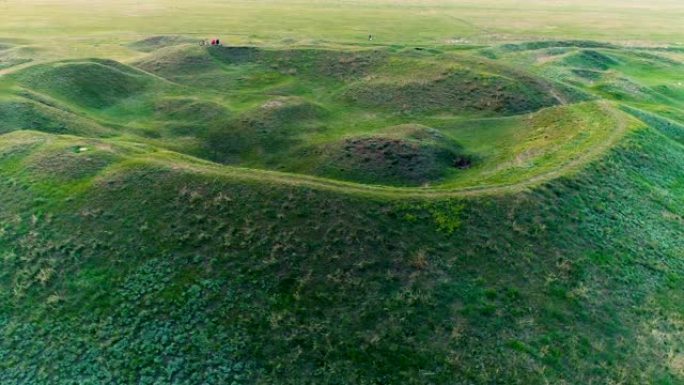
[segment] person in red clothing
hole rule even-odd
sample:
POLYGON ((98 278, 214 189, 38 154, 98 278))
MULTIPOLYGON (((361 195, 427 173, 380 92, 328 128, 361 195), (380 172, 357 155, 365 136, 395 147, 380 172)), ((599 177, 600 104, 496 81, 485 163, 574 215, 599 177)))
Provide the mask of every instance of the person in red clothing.
POLYGON ((211 45, 213 46, 216 45, 216 39, 212 39, 211 41, 211 45))

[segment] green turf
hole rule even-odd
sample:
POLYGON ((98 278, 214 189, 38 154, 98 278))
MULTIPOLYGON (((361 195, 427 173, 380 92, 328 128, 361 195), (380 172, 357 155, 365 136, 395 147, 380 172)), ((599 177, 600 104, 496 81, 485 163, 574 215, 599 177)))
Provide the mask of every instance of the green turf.
POLYGON ((389 2, 293 1, 64 1, 0 1, 0 384, 630 384, 684 385, 684 53, 680 23, 684 10, 679 2, 585 1, 389 2), (222 37, 224 47, 199 46, 199 39, 222 37))

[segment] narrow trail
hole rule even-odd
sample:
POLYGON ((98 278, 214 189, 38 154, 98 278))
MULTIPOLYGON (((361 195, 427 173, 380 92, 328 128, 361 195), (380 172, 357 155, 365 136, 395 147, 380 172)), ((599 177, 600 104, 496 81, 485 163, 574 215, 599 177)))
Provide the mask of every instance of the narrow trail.
POLYGON ((586 151, 582 156, 572 160, 557 169, 536 175, 526 180, 511 184, 451 188, 445 187, 395 187, 354 183, 307 175, 220 165, 188 156, 165 150, 130 159, 129 163, 153 164, 162 168, 170 167, 175 170, 182 170, 247 182, 262 183, 302 187, 353 195, 360 195, 383 198, 404 199, 426 198, 431 199, 505 194, 522 191, 578 170, 583 166, 600 157, 616 144, 624 136, 628 129, 627 117, 607 102, 600 102, 600 107, 614 118, 615 126, 611 134, 606 140, 586 151))

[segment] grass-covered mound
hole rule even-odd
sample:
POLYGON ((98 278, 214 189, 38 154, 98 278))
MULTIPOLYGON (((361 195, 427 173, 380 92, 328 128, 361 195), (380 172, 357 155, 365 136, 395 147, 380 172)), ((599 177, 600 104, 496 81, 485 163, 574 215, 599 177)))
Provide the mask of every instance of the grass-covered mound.
POLYGON ((269 49, 245 46, 207 47, 181 45, 158 50, 136 62, 136 66, 170 80, 199 89, 234 94, 247 91, 276 94, 293 94, 328 99, 333 103, 358 107, 409 112, 416 114, 437 112, 460 113, 516 114, 533 111, 558 104, 587 99, 580 92, 499 64, 474 60, 439 51, 417 54, 410 50, 390 51, 386 49, 346 50, 318 49, 269 49))
POLYGON ((98 136, 111 135, 112 131, 98 124, 73 113, 48 105, 24 98, 10 98, 6 99, 0 99, 0 133, 5 133, 17 130, 36 130, 51 133, 80 135, 88 137, 98 136))
POLYGON ((594 84, 593 89, 605 97, 625 102, 634 102, 639 103, 643 102, 654 103, 662 102, 665 97, 652 88, 634 81, 628 78, 619 76, 605 76, 601 82, 594 84))
POLYGON ((114 61, 94 59, 88 61, 72 61, 60 62, 35 66, 19 73, 17 79, 20 84, 33 90, 41 92, 75 106, 96 109, 108 108, 125 99, 136 96, 146 90, 153 80, 148 76, 137 70, 114 61))
POLYGON ((175 98, 164 98, 155 102, 154 107, 154 116, 161 124, 163 128, 171 131, 173 135, 201 136, 213 127, 220 127, 229 124, 232 112, 223 105, 215 102, 185 97, 177 97, 175 98))
POLYGON ((197 74, 217 69, 219 68, 217 63, 206 53, 207 49, 199 46, 182 45, 178 46, 173 46, 156 51, 133 64, 138 67, 147 71, 172 80, 178 80, 188 75, 197 74))
POLYGON ((381 49, 347 50, 317 49, 261 49, 253 47, 208 47, 207 52, 213 57, 222 63, 230 65, 251 64, 256 64, 269 67, 284 74, 309 77, 330 77, 341 80, 366 76, 385 63, 388 56, 387 50, 381 49))
POLYGON ((517 44, 504 44, 497 48, 502 51, 513 52, 532 50, 560 48, 616 48, 616 45, 610 43, 587 40, 549 40, 545 41, 539 41, 525 42, 517 44))
POLYGON ((319 153, 320 160, 316 162, 315 173, 341 179, 352 180, 367 183, 375 183, 395 185, 421 185, 425 183, 437 181, 454 170, 469 168, 472 163, 472 157, 465 154, 459 145, 435 129, 415 124, 408 124, 386 128, 374 135, 350 137, 337 142, 323 145, 315 151, 319 153))
POLYGON ((582 79, 585 80, 592 82, 600 80, 604 74, 600 71, 585 69, 580 69, 574 68, 571 70, 573 74, 582 79))
POLYGON ((684 57, 675 53, 678 50, 659 47, 627 47, 608 46, 595 49, 586 49, 571 47, 553 48, 531 51, 505 51, 500 48, 492 49, 497 53, 497 62, 504 62, 509 65, 525 67, 528 71, 548 78, 560 79, 600 98, 618 100, 625 103, 662 105, 677 105, 680 109, 684 102, 684 57))
MULTIPOLYGON (((340 50, 318 49, 268 49, 246 46, 227 46, 215 47, 183 44, 157 50, 134 63, 137 67, 175 82, 201 89, 222 92, 235 92, 241 90, 260 90, 272 89, 274 93, 283 93, 282 88, 293 86, 292 82, 302 82, 313 88, 324 86, 333 88, 345 82, 352 81, 369 74, 383 63, 388 53, 384 50, 340 50)), ((294 86, 295 90, 301 91, 301 86, 294 86)))
POLYGON ((392 110, 413 113, 436 112, 468 113, 479 112, 494 114, 516 114, 533 111, 561 103, 562 99, 553 93, 561 94, 559 90, 552 92, 553 86, 531 78, 522 76, 517 78, 508 74, 497 74, 477 71, 466 67, 455 67, 434 75, 426 74, 405 79, 380 78, 372 81, 362 81, 349 88, 344 95, 344 99, 358 106, 374 108, 379 107, 392 110))
POLYGON ((26 170, 36 177, 37 181, 44 180, 55 180, 59 183, 70 182, 78 182, 94 176, 112 164, 120 162, 122 158, 120 153, 110 145, 95 141, 70 139, 49 141, 34 151, 32 155, 23 160, 22 165, 26 170))
POLYGON ((626 132, 637 128, 641 124, 607 103, 588 102, 572 105, 560 106, 539 111, 533 114, 502 120, 465 122, 453 128, 448 127, 442 128, 446 133, 462 142, 466 149, 478 155, 478 162, 469 169, 463 170, 447 181, 446 185, 463 187, 481 185, 503 185, 520 183, 551 175, 559 175, 577 168, 619 141, 626 132))
POLYGON ((584 50, 568 55, 563 60, 566 65, 587 70, 592 70, 605 71, 620 63, 615 59, 599 51, 593 50, 584 50))
POLYGON ((229 65, 235 65, 255 63, 263 60, 263 54, 264 50, 253 46, 221 46, 217 47, 206 47, 206 53, 220 62, 229 65))
POLYGON ((49 154, 73 154, 69 148, 98 146, 80 139, 25 132, 4 135, 0 144, 1 239, 0 248, 0 382, 12 383, 97 383, 318 384, 361 383, 415 384, 492 383, 521 384, 615 382, 676 384, 681 382, 683 300, 680 289, 684 275, 682 175, 684 151, 650 128, 635 132, 605 157, 580 172, 520 193, 466 198, 401 199, 394 195, 349 195, 298 184, 271 183, 269 173, 212 168, 173 155, 111 146, 117 160, 80 178, 52 178, 66 167, 58 160, 36 163, 45 148, 49 154))
POLYGON ((242 53, 243 47, 204 47, 197 45, 180 45, 158 50, 135 62, 135 66, 177 83, 202 91, 232 93, 242 90, 257 90, 278 85, 288 79, 288 75, 278 71, 269 64, 260 65, 251 63, 248 58, 238 60, 237 58, 244 56, 249 57, 249 52, 257 49, 251 48, 245 48, 246 52, 242 53), (225 62, 211 54, 224 49, 231 50, 235 63, 225 62))
POLYGON ((170 35, 161 35, 159 36, 153 36, 128 44, 128 47, 143 52, 151 52, 158 49, 173 46, 192 43, 199 44, 199 40, 184 36, 170 35))
POLYGON ((279 154, 287 153, 310 131, 315 131, 320 123, 328 114, 325 108, 302 98, 290 97, 278 97, 266 101, 234 117, 226 124, 213 127, 203 136, 207 154, 209 159, 224 163, 232 163, 241 160, 257 158, 268 159, 279 154))
POLYGON ((159 100, 155 104, 155 115, 161 119, 165 119, 188 122, 198 122, 214 120, 220 117, 225 117, 230 115, 230 111, 223 106, 217 103, 189 98, 167 98, 159 100))

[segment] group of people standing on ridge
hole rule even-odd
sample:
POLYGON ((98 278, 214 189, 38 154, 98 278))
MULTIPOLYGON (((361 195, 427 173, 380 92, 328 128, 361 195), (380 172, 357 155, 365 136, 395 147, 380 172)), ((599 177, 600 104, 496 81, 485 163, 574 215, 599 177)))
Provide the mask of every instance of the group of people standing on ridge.
POLYGON ((207 41, 203 40, 200 41, 200 46, 204 46, 208 45, 215 46, 220 46, 221 44, 220 39, 216 38, 211 40, 210 43, 207 43, 207 41))
MULTIPOLYGON (((203 39, 199 41, 201 46, 209 45, 216 46, 220 46, 221 44, 221 40, 217 38, 215 39, 211 39, 210 43, 203 39)), ((368 35, 368 41, 373 41, 373 35, 368 35)))
MULTIPOLYGON (((210 41, 208 44, 206 40, 201 40, 200 42, 200 46, 204 46, 208 45, 215 46, 220 46, 221 44, 220 40, 219 38, 215 38, 210 41)), ((374 36, 371 34, 368 35, 368 40, 371 41, 374 39, 374 36)))

